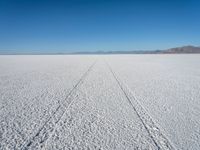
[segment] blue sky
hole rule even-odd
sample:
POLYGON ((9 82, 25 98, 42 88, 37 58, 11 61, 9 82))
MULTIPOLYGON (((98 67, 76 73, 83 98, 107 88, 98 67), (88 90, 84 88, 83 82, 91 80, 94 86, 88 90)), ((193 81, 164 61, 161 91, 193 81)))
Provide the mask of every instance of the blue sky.
POLYGON ((112 0, 64 0, 66 1, 57 0, 0 0, 0 52, 62 52, 85 51, 95 51, 102 50, 106 51, 117 50, 143 50, 166 49, 172 47, 187 45, 193 45, 200 46, 200 0, 112 0))

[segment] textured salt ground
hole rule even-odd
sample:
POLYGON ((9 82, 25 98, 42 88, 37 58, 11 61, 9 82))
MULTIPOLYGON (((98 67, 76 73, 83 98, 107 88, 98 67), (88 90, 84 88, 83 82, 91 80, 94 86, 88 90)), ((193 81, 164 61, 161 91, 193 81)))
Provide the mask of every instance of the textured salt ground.
POLYGON ((153 117, 154 121, 158 123, 162 128, 169 139, 173 142, 177 149, 187 149, 200 150, 200 91, 200 55, 122 55, 115 55, 105 57, 117 75, 128 87, 132 92, 136 98, 147 112, 153 117))
POLYGON ((71 97, 72 101, 70 105, 58 123, 50 130, 45 132, 49 132, 47 139, 42 139, 43 136, 48 134, 44 132, 39 140, 34 141, 29 148, 34 149, 94 149, 158 149, 150 137, 136 114, 128 103, 124 94, 115 80, 112 75, 105 63, 98 62, 95 66, 87 76, 83 82, 80 86, 71 97))
POLYGON ((200 97, 199 89, 200 89, 199 55, 113 55, 109 56, 0 56, 0 149, 51 149, 66 148, 76 149, 85 148, 120 149, 157 149, 158 147, 172 149, 171 142, 177 149, 199 149, 200 125, 199 121, 200 115, 199 101, 200 97), (104 59, 106 60, 119 80, 121 87, 117 83, 108 66, 104 63, 104 59), (127 100, 127 96, 135 107, 135 111, 127 100), (90 69, 97 58, 97 63, 90 69), (85 78, 81 77, 86 73, 85 78), (75 85, 79 82, 78 86, 75 85))
POLYGON ((81 61, 79 56, 67 56, 69 57, 61 56, 0 56, 0 68, 1 72, 0 77, 0 135, 0 149, 20 149, 23 143, 28 139, 34 135, 35 131, 37 131, 52 114, 57 108, 60 104, 60 100, 64 99, 76 83, 80 79, 82 74, 87 70, 90 65, 94 62, 95 58, 81 57, 81 61))

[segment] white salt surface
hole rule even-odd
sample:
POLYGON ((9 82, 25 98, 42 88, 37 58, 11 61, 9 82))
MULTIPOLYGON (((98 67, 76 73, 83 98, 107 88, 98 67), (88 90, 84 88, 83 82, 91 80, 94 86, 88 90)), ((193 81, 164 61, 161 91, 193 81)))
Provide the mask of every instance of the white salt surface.
POLYGON ((23 55, 19 56, 0 56, 0 149, 120 149, 200 149, 200 59, 200 55, 101 55, 97 56, 93 55, 82 55, 44 56, 46 55, 34 56, 23 55))

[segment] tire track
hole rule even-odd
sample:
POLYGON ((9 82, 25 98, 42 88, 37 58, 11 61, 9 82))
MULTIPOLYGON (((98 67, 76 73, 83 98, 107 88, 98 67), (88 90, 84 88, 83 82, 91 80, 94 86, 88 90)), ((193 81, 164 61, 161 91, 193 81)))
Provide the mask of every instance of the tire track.
POLYGON ((63 116, 53 134, 43 145, 42 149, 158 149, 156 147, 147 133, 139 119, 128 103, 127 104, 126 98, 115 80, 113 76, 103 61, 97 65, 95 67, 86 78, 81 86, 80 85, 75 94, 73 94, 74 100, 69 108, 63 116), (131 114, 125 110, 127 109, 132 112, 131 114))
POLYGON ((128 86, 123 84, 116 75, 109 64, 105 61, 106 64, 112 74, 122 91, 126 97, 128 102, 131 106, 142 123, 144 127, 148 133, 150 137, 158 149, 159 150, 163 149, 166 150, 174 150, 176 149, 167 138, 154 122, 151 117, 147 113, 142 106, 136 99, 133 95, 131 91, 128 87, 128 86))
MULTIPOLYGON (((63 103, 63 104, 60 103, 59 105, 53 113, 45 122, 41 128, 30 138, 23 143, 20 149, 22 150, 26 150, 35 142, 44 143, 49 137, 54 130, 61 119, 62 117, 70 106, 70 105, 73 101, 73 99, 71 100, 68 100, 70 101, 66 104, 63 103)), ((82 76, 80 79, 71 90, 64 100, 65 102, 68 99, 70 99, 71 95, 76 91, 79 85, 83 82, 85 78, 89 73, 92 69, 96 63, 96 61, 95 61, 82 76)))

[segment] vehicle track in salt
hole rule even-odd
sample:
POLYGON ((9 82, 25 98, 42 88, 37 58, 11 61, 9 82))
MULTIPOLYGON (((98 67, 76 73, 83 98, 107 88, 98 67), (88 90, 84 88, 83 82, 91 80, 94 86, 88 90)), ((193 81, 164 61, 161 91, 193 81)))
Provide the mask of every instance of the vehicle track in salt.
POLYGON ((135 113, 130 105, 126 102, 126 98, 124 94, 113 77, 111 73, 103 61, 99 63, 95 67, 90 73, 72 96, 73 97, 73 101, 64 114, 62 118, 56 127, 51 133, 47 140, 41 143, 37 141, 29 148, 31 149, 98 149, 144 149, 157 149, 157 148, 143 126, 141 122, 135 113))
POLYGON ((115 72, 114 72, 109 64, 105 59, 104 61, 107 66, 118 84, 120 88, 124 94, 127 99, 128 102, 131 106, 135 112, 139 119, 142 123, 147 132, 154 143, 157 146, 158 150, 162 149, 167 150, 174 150, 176 149, 174 145, 172 145, 172 144, 168 138, 164 135, 163 131, 161 131, 161 127, 158 126, 160 125, 155 124, 155 123, 152 118, 145 110, 142 106, 137 100, 132 93, 132 92, 128 87, 128 86, 121 81, 117 76, 115 72))
POLYGON ((33 143, 37 140, 38 141, 39 139, 39 143, 42 143, 47 140, 50 135, 51 137, 51 132, 53 132, 54 128, 56 128, 57 125, 62 117, 65 113, 67 109, 73 101, 73 99, 71 100, 66 104, 64 102, 68 99, 70 99, 70 97, 77 89, 79 85, 83 83, 84 80, 89 73, 95 65, 97 61, 94 61, 90 67, 88 69, 81 77, 75 85, 71 90, 62 103, 59 104, 59 105, 49 118, 47 119, 40 129, 36 132, 28 139, 23 143, 20 149, 23 150, 29 149, 29 148, 32 144, 33 143))

